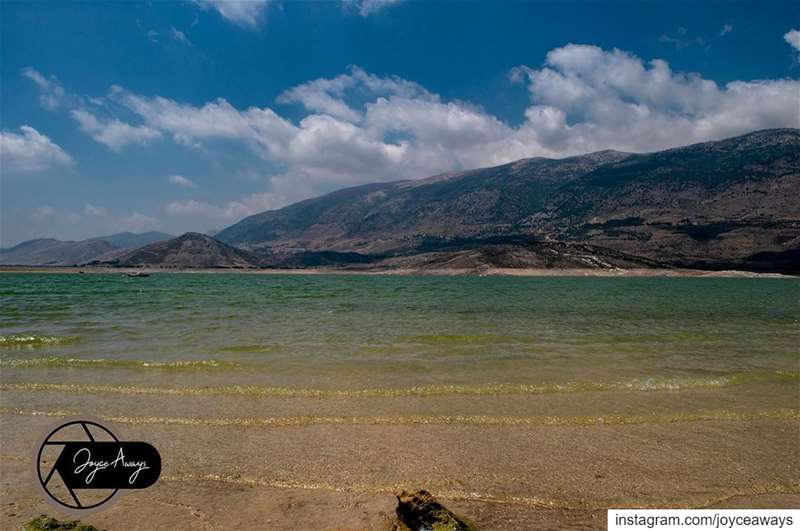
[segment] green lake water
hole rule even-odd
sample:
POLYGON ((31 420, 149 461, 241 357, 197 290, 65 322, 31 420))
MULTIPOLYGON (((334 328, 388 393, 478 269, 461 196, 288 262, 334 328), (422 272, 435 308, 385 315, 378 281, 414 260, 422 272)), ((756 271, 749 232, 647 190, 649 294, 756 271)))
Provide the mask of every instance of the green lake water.
POLYGON ((478 277, 323 275, 163 274, 134 279, 115 274, 0 274, 0 362, 4 383, 194 387, 247 386, 253 393, 470 394, 572 392, 584 390, 635 390, 716 387, 755 382, 797 382, 800 362, 800 282, 791 279, 669 278, 478 277))

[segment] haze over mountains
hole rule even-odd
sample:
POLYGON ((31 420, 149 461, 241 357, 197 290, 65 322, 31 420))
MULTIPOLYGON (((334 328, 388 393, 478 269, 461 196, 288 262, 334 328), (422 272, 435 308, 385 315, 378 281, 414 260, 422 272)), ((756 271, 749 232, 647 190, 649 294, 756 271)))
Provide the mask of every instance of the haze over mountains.
POLYGON ((98 260, 109 260, 126 251, 156 242, 171 239, 172 235, 156 231, 139 234, 124 232, 78 241, 62 241, 50 238, 45 238, 26 241, 12 247, 0 249, 0 265, 38 265, 61 266, 76 265, 98 260))
POLYGON ((633 154, 605 151, 558 160, 541 158, 525 159, 496 167, 448 173, 424 179, 371 184, 342 190, 249 217, 217 233, 214 239, 194 232, 168 242, 153 243, 138 252, 115 253, 115 249, 103 250, 101 242, 120 248, 120 239, 105 238, 74 242, 72 255, 54 244, 55 260, 37 239, 0 253, 0 263, 54 264, 104 262, 113 265, 181 267, 300 267, 337 265, 429 268, 522 267, 695 267, 707 269, 741 268, 755 270, 800 271, 800 204, 795 193, 800 185, 800 129, 776 129, 649 154, 633 154), (27 262, 12 262, 21 255, 27 262))

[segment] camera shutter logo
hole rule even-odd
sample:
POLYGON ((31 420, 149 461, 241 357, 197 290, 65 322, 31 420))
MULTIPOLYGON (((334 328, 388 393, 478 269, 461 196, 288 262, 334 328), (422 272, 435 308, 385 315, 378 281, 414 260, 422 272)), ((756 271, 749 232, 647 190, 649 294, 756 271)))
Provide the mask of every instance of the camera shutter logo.
POLYGON ((153 485, 161 473, 161 458, 156 449, 148 443, 139 441, 121 441, 110 427, 95 419, 77 418, 64 420, 47 431, 37 446, 35 456, 35 475, 47 498, 62 508, 77 512, 97 510, 106 506, 116 498, 121 490, 143 489, 153 485))

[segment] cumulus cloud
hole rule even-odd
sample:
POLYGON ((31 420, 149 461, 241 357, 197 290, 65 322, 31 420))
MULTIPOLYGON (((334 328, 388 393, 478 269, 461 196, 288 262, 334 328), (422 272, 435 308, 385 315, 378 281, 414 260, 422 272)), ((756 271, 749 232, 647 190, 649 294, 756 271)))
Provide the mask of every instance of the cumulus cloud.
POLYGON ((721 37, 727 35, 727 34, 732 32, 734 28, 731 24, 724 24, 719 33, 720 38, 721 37))
POLYGON ((198 107, 161 97, 148 98, 131 93, 119 87, 113 87, 111 97, 115 102, 124 106, 140 116, 148 127, 170 134, 176 142, 193 147, 198 141, 217 138, 243 141, 262 154, 279 150, 279 146, 287 144, 294 134, 296 127, 270 109, 252 107, 241 112, 221 98, 198 107))
POLYGON ((122 147, 130 143, 145 144, 151 140, 162 137, 160 132, 147 126, 133 126, 115 118, 108 120, 102 121, 87 110, 78 108, 73 109, 70 113, 74 120, 78 122, 82 131, 90 135, 94 140, 103 144, 115 151, 120 151, 122 147))
POLYGON ((784 34, 783 38, 791 47, 800 52, 800 30, 796 29, 792 29, 785 34, 784 34))
POLYGON ((73 159, 60 147, 54 143, 47 137, 28 125, 24 125, 20 127, 21 134, 5 131, 0 131, 0 168, 3 173, 10 172, 14 173, 35 172, 71 164, 73 159))
POLYGON ((211 148, 215 140, 241 143, 275 171, 264 193, 216 205, 195 200, 167 204, 166 212, 171 215, 230 220, 348 185, 370 182, 419 178, 446 171, 494 165, 532 156, 561 157, 605 149, 644 152, 728 137, 763 128, 800 126, 797 103, 800 81, 788 79, 736 81, 721 85, 700 75, 673 71, 667 62, 656 58, 647 62, 623 50, 605 50, 596 46, 571 44, 551 50, 541 66, 519 66, 511 72, 511 80, 525 84, 531 97, 520 124, 513 126, 468 101, 446 101, 415 82, 396 77, 380 77, 353 66, 340 76, 312 80, 284 91, 277 99, 278 105, 299 104, 304 109, 300 120, 290 120, 269 107, 237 108, 223 98, 196 105, 157 96, 146 96, 115 86, 103 101, 134 116, 141 125, 133 126, 114 120, 102 122, 89 113, 73 115, 83 128, 97 140, 117 149, 129 142, 142 142, 164 135, 185 146, 211 148))
POLYGON ((347 94, 356 93, 355 97, 400 96, 407 98, 417 98, 425 100, 433 100, 437 98, 420 85, 395 76, 384 78, 369 74, 357 66, 350 66, 349 72, 331 79, 319 78, 286 90, 278 98, 278 103, 301 103, 307 110, 329 115, 341 119, 357 123, 363 117, 359 111, 350 107, 345 99, 347 94))
POLYGON ((636 57, 620 50, 606 51, 597 47, 571 44, 548 52, 545 67, 538 69, 521 68, 528 80, 530 93, 534 104, 528 111, 528 123, 524 125, 543 147, 560 152, 588 151, 601 147, 637 151, 650 151, 689 143, 722 138, 757 129, 776 127, 798 127, 797 98, 800 82, 793 80, 735 81, 721 87, 699 75, 673 72, 665 61, 655 59, 646 64, 636 57), (546 127, 537 124, 534 115, 536 110, 562 116, 557 124, 546 127))
POLYGON ((794 80, 735 81, 722 86, 697 74, 674 72, 666 61, 655 59, 647 63, 622 50, 604 50, 595 46, 571 44, 551 51, 540 68, 516 67, 511 78, 528 85, 531 101, 521 125, 511 126, 477 106, 457 101, 445 102, 416 83, 399 78, 374 76, 356 67, 337 77, 316 79, 289 89, 278 98, 279 103, 301 103, 308 113, 296 124, 267 107, 238 109, 222 98, 197 106, 159 97, 147 98, 116 87, 112 92, 113 99, 139 116, 147 127, 171 135, 175 140, 189 145, 217 138, 242 141, 258 155, 287 168, 276 180, 302 182, 312 188, 391 179, 422 177, 439 171, 501 163, 529 156, 566 156, 605 148, 642 152, 730 136, 761 128, 798 126, 796 96, 800 83, 794 80))
POLYGON ((173 175, 168 177, 168 181, 173 184, 183 187, 188 188, 195 188, 195 183, 189 179, 180 175, 173 175))
POLYGON ((246 216, 281 206, 271 194, 253 194, 244 197, 239 201, 230 201, 221 206, 193 200, 170 202, 164 210, 171 215, 204 218, 211 218, 229 222, 240 219, 246 216))
POLYGON ((52 110, 59 106, 65 94, 64 90, 56 77, 52 75, 48 78, 43 75, 32 67, 27 67, 21 70, 23 76, 31 80, 37 86, 40 95, 39 97, 40 103, 44 109, 52 110))
POLYGON ((214 9, 225 19, 239 26, 251 29, 257 28, 263 19, 268 0, 195 0, 196 3, 205 9, 214 9))

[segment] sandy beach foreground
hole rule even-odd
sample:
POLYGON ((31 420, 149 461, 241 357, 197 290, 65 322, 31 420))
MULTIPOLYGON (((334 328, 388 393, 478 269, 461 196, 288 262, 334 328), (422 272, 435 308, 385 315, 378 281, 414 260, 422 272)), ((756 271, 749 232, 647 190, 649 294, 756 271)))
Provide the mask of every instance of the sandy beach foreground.
MULTIPOLYGON (((626 425, 557 426, 474 426, 459 424, 378 425, 314 425, 266 428, 262 427, 112 423, 126 438, 150 441, 160 449, 165 465, 161 481, 149 490, 124 495, 112 508, 84 517, 84 521, 106 529, 392 529, 396 521, 394 495, 407 488, 427 488, 453 510, 473 520, 482 529, 604 529, 607 507, 796 507, 800 502, 798 439, 800 427, 796 413, 779 418, 654 422, 626 425)), ((61 514, 43 500, 31 480, 30 445, 55 418, 18 411, 3 413, 2 488, 3 510, 0 527, 10 530, 40 513, 61 514)))

